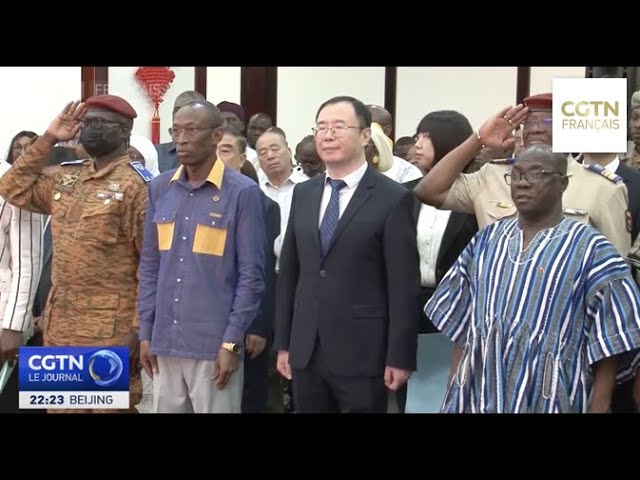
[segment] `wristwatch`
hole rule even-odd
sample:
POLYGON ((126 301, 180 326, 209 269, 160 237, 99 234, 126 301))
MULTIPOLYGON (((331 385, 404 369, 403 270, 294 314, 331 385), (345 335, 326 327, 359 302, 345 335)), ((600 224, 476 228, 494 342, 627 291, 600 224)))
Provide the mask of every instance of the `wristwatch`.
POLYGON ((240 352, 240 348, 238 344, 229 342, 223 342, 221 347, 225 349, 236 355, 240 352))

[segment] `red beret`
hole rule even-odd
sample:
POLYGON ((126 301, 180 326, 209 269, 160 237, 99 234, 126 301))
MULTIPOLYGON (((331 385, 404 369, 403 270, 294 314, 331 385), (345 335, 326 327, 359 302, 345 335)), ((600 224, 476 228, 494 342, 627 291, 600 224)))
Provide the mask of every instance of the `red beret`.
POLYGON ((240 120, 244 122, 245 118, 245 113, 243 107, 235 103, 230 102, 226 101, 222 101, 217 106, 220 112, 227 112, 235 114, 240 120))
POLYGON ((137 118, 137 114, 134 109, 127 101, 120 97, 112 95, 99 95, 89 98, 85 103, 85 107, 90 108, 105 109, 119 114, 131 119, 137 118))
POLYGON ((541 94, 530 96, 524 99, 524 103, 529 109, 529 111, 546 110, 552 111, 552 93, 544 93, 541 94))

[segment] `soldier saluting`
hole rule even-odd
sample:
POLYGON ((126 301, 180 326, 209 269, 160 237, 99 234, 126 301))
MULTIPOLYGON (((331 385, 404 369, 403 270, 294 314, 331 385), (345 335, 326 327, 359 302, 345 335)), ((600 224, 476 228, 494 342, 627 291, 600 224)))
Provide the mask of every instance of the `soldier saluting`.
POLYGON ((99 95, 82 102, 69 103, 51 123, 44 135, 37 137, 9 171, 0 180, 0 193, 9 203, 27 210, 51 215, 53 252, 52 263, 52 284, 44 316, 44 341, 46 346, 129 346, 131 354, 131 372, 136 372, 138 345, 137 293, 138 289, 137 275, 147 197, 147 183, 153 178, 140 163, 130 161, 127 151, 136 112, 126 100, 113 95, 99 95), (56 143, 73 139, 80 131, 80 143, 89 155, 89 159, 64 163, 53 177, 44 176, 42 172, 47 155, 56 143))

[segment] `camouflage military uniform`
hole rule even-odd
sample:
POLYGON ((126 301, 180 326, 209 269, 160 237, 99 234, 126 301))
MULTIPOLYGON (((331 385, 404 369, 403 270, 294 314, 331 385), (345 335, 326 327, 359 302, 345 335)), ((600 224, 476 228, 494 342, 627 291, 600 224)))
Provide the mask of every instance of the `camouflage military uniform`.
POLYGON ((625 157, 623 161, 629 166, 635 169, 640 169, 640 152, 633 141, 628 141, 628 150, 625 157))
MULTIPOLYGON (((0 194, 12 204, 34 212, 51 214, 52 239, 54 248, 52 262, 51 287, 44 316, 45 328, 44 337, 45 345, 58 346, 109 346, 124 345, 125 339, 133 327, 138 327, 137 302, 138 280, 137 276, 148 190, 145 181, 133 167, 128 156, 123 156, 97 172, 92 159, 64 164, 51 178, 40 174, 51 145, 39 137, 0 180, 0 194)), ((142 396, 138 384, 131 386, 131 392, 142 396)), ((140 400, 131 398, 131 408, 140 400)))

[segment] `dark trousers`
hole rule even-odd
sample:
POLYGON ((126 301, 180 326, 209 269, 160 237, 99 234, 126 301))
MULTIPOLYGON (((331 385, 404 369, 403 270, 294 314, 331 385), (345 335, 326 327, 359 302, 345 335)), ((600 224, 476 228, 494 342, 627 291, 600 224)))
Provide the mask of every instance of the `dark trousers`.
POLYGON ((264 349, 258 356, 253 359, 249 358, 249 355, 245 355, 244 364, 244 380, 241 410, 242 413, 267 413, 268 383, 268 372, 270 352, 270 345, 268 342, 264 349))
POLYGON ((305 369, 292 369, 292 379, 293 395, 296 413, 387 413, 388 396, 383 377, 348 377, 336 375, 330 372, 324 360, 323 353, 320 342, 316 340, 316 345, 310 361, 305 369))
POLYGON ((615 387, 611 408, 612 413, 638 413, 633 398, 633 389, 634 379, 632 379, 615 387))

